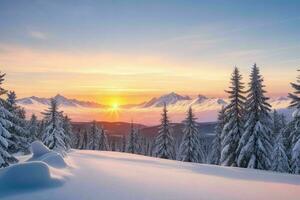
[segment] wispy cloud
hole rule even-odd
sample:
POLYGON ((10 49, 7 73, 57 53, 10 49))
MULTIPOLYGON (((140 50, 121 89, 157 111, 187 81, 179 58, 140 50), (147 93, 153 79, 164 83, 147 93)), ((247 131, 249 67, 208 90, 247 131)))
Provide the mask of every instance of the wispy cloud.
POLYGON ((45 40, 48 39, 48 35, 45 33, 38 31, 29 31, 29 36, 35 39, 41 40, 45 40))

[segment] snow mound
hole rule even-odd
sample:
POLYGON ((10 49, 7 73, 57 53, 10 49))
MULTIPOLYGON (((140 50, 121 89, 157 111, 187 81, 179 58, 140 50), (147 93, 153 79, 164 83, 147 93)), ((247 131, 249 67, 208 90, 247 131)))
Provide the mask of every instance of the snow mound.
POLYGON ((45 154, 49 153, 50 151, 42 142, 38 141, 34 141, 31 145, 31 149, 33 154, 33 158, 37 158, 44 155, 45 154))
POLYGON ((62 156, 58 153, 48 149, 43 143, 39 141, 36 141, 31 144, 31 147, 33 155, 28 161, 28 162, 35 161, 41 161, 51 166, 51 167, 60 168, 64 168, 68 166, 62 156))
POLYGON ((0 199, 7 196, 14 195, 18 191, 25 191, 29 192, 43 188, 47 188, 58 187, 64 184, 64 180, 57 177, 55 178, 51 175, 51 171, 46 163, 35 161, 36 162, 31 162, 16 164, 0 170, 0 199))
POLYGON ((46 163, 51 166, 57 168, 63 168, 67 167, 67 164, 66 163, 60 154, 56 152, 52 151, 38 158, 36 158, 37 161, 41 161, 46 163))

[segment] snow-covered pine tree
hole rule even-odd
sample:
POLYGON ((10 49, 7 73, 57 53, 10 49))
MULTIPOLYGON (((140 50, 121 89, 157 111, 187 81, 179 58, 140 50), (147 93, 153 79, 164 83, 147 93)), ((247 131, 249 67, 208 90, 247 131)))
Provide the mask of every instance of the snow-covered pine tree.
POLYGON ((275 142, 277 138, 277 137, 281 131, 283 125, 282 124, 281 117, 278 113, 277 110, 274 109, 272 119, 272 142, 275 143, 275 142))
POLYGON ((36 115, 32 114, 32 115, 29 122, 27 126, 27 130, 28 130, 30 134, 29 137, 29 142, 31 143, 36 140, 38 140, 38 121, 36 115))
POLYGON ((136 154, 138 150, 137 145, 137 137, 135 128, 134 130, 133 122, 131 122, 131 126, 129 136, 128 134, 128 139, 126 147, 126 152, 136 154))
POLYGON ((27 131, 27 123, 25 119, 25 110, 17 105, 16 102, 16 97, 17 99, 15 92, 11 91, 7 93, 7 97, 5 105, 7 109, 12 114, 10 117, 10 121, 12 122, 12 126, 9 129, 10 134, 11 132, 11 136, 9 146, 9 150, 11 153, 15 153, 21 151, 25 153, 29 153, 29 131, 27 131))
POLYGON ((59 107, 57 102, 55 99, 51 99, 50 103, 50 107, 42 113, 44 116, 45 124, 46 122, 46 127, 43 134, 42 141, 49 149, 56 151, 60 154, 65 155, 66 147, 64 140, 65 140, 65 134, 64 130, 62 126, 63 125, 62 121, 63 115, 61 111, 59 111, 59 107))
POLYGON ((38 126, 38 134, 37 138, 41 141, 42 141, 43 134, 45 129, 45 120, 43 119, 39 121, 38 126))
POLYGON ((203 162, 204 160, 204 155, 200 144, 199 137, 199 133, 197 127, 196 121, 196 117, 194 115, 191 106, 187 112, 187 116, 183 123, 184 123, 183 136, 180 146, 178 159, 181 161, 190 162, 203 162))
POLYGON ((235 67, 231 79, 231 83, 230 90, 226 91, 229 95, 230 101, 226 108, 224 118, 228 119, 224 125, 221 136, 222 139, 221 144, 221 151, 220 164, 226 166, 237 166, 238 148, 239 142, 244 130, 244 115, 245 97, 242 95, 246 92, 243 91, 244 87, 244 83, 241 82, 242 76, 239 71, 237 67, 235 67))
POLYGON ((266 91, 264 90, 263 79, 259 72, 259 68, 254 63, 250 76, 250 80, 248 94, 246 103, 247 119, 245 126, 245 130, 241 138, 239 145, 240 153, 238 159, 238 166, 242 167, 260 169, 268 170, 271 166, 271 156, 272 150, 271 137, 272 133, 271 126, 272 128, 271 118, 269 113, 271 110, 271 106, 267 102, 268 99, 265 95, 266 91))
POLYGON ((283 144, 283 138, 281 133, 279 133, 274 143, 274 146, 272 154, 272 162, 271 169, 272 171, 283 172, 289 172, 290 170, 288 157, 287 157, 285 148, 283 144))
POLYGON ((166 104, 164 104, 162 116, 161 120, 161 124, 158 131, 158 134, 155 140, 155 150, 154 155, 157 157, 167 159, 175 159, 175 154, 174 141, 173 137, 171 133, 170 127, 170 123, 168 118, 166 104))
POLYGON ((289 96, 292 100, 290 106, 290 108, 294 108, 295 110, 293 114, 293 120, 288 124, 286 129, 288 129, 289 133, 286 133, 286 136, 288 136, 287 141, 288 139, 287 145, 288 143, 288 151, 290 160, 291 172, 296 174, 300 174, 300 97, 298 96, 300 93, 300 76, 297 77, 297 82, 295 83, 291 83, 291 85, 294 90, 294 92, 289 94, 289 96))
POLYGON ((122 144, 120 145, 122 145, 120 149, 121 149, 121 152, 126 152, 126 138, 124 134, 122 137, 122 144))
POLYGON ((89 132, 86 128, 84 131, 83 129, 82 140, 81 145, 81 149, 89 149, 89 135, 88 137, 89 132))
POLYGON ((219 111, 218 120, 215 130, 215 137, 212 143, 211 150, 211 152, 209 156, 209 163, 212 164, 218 165, 220 164, 221 150, 221 145, 222 137, 221 139, 222 131, 226 122, 225 113, 225 107, 221 107, 223 108, 219 111))
MULTIPOLYGON (((12 116, 12 115, 4 106, 5 101, 1 98, 0 101, 0 168, 8 166, 10 163, 14 163, 17 162, 17 159, 9 153, 8 149, 11 136, 10 132, 8 131, 12 124, 9 120, 12 116)), ((2 86, 4 79, 5 74, 0 73, 0 96, 6 94, 6 90, 3 89, 2 86)))
POLYGON ((135 141, 136 145, 136 146, 137 151, 136 149, 137 152, 135 153, 139 154, 143 154, 144 147, 143 144, 144 144, 143 141, 143 137, 140 132, 140 129, 138 128, 135 129, 135 133, 136 137, 135 136, 136 143, 135 141))
POLYGON ((84 149, 86 148, 85 143, 86 139, 84 138, 87 138, 87 131, 84 129, 79 129, 78 134, 78 139, 77 148, 80 149, 84 149))
POLYGON ((66 145, 66 150, 67 150, 71 149, 72 143, 71 137, 73 136, 71 121, 71 120, 66 114, 63 118, 62 122, 62 126, 64 130, 65 135, 64 139, 65 147, 66 145))
POLYGON ((99 150, 104 151, 110 150, 109 149, 109 145, 107 137, 106 132, 102 126, 100 129, 99 147, 99 150))
POLYGON ((100 131, 96 121, 94 120, 92 123, 89 133, 88 144, 88 149, 95 150, 99 149, 100 133, 100 131))

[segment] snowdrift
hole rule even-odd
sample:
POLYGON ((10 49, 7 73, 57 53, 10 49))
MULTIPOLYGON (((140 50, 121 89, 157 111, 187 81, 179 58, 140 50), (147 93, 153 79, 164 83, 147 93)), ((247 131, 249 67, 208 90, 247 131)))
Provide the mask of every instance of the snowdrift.
POLYGON ((66 168, 67 165, 63 158, 57 153, 50 150, 40 142, 33 142, 31 146, 32 152, 32 157, 23 163, 14 164, 6 168, 0 170, 0 198, 25 192, 32 192, 41 189, 56 187, 62 186, 65 181, 65 177, 66 173, 58 171, 58 169, 66 168))
MULTIPOLYGON (((80 200, 84 199, 95 200, 103 199, 108 200, 166 200, 164 199, 180 200, 184 199, 189 200, 264 200, 268 199, 277 200, 287 199, 292 200, 298 200, 300 195, 300 176, 287 174, 283 174, 258 170, 245 169, 207 165, 203 164, 188 163, 154 158, 124 153, 81 150, 72 150, 65 159, 69 164, 71 161, 74 167, 71 170, 73 175, 60 187, 50 187, 46 190, 42 190, 38 189, 33 192, 25 192, 16 191, 12 194, 4 196, 3 200, 20 200, 44 199, 67 200, 65 199, 80 200)), ((50 177, 52 174, 51 167, 44 163, 50 170, 50 177)), ((59 169, 59 171, 66 171, 69 167, 59 169)), ((32 163, 41 163, 34 160, 32 163)))

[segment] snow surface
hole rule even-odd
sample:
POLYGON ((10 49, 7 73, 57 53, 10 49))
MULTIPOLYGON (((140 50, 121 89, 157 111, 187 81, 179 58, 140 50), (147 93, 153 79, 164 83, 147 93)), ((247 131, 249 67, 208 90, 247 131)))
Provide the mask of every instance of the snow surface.
POLYGON ((249 169, 245 169, 216 166, 167 160, 136 155, 124 153, 113 152, 80 150, 72 150, 65 159, 70 167, 58 169, 48 166, 46 163, 37 161, 18 164, 8 168, 0 170, 0 183, 6 187, 0 188, 0 199, 7 200, 29 200, 36 199, 43 200, 47 199, 64 200, 68 199, 73 200, 97 200, 101 199, 110 200, 117 200, 121 199, 130 200, 160 200, 164 199, 227 200, 265 200, 267 199, 278 200, 286 199, 293 200, 299 199, 300 193, 300 176, 296 175, 285 174, 249 169), (7 185, 8 179, 15 178, 16 174, 30 179, 34 183, 27 186, 27 181, 7 185), (36 183, 46 183, 42 187, 36 183), (62 176, 63 172, 70 175, 62 176))

